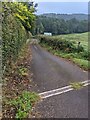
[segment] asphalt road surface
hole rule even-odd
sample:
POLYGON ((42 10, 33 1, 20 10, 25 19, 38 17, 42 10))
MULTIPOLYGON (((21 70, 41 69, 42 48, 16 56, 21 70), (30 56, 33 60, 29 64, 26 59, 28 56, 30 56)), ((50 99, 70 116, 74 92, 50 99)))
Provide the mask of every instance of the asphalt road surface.
MULTIPOLYGON (((68 85, 73 82, 79 82, 83 81, 88 80, 88 72, 84 71, 81 69, 76 65, 71 62, 65 60, 65 59, 55 56, 48 52, 38 45, 33 45, 31 46, 32 52, 32 66, 31 66, 33 74, 34 74, 33 79, 34 83, 36 84, 35 91, 39 93, 64 87, 68 85)), ((50 97, 42 100, 36 107, 36 108, 40 113, 43 118, 82 118, 88 118, 88 86, 79 90, 71 91, 70 91, 66 93, 50 97)))

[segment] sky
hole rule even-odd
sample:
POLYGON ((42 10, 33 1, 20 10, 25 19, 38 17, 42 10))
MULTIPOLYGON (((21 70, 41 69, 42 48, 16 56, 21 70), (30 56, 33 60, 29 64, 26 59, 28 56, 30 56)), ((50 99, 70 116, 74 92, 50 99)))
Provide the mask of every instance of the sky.
MULTIPOLYGON (((89 2, 90 0, 34 0, 36 2, 89 2)), ((32 1, 33 1, 33 0, 29 0, 32 1)))
MULTIPOLYGON (((37 2, 38 4, 37 13, 36 14, 40 15, 38 14, 49 13, 56 13, 60 14, 58 13, 63 14, 68 14, 77 13, 81 13, 88 14, 88 2, 75 2, 73 1, 75 0, 71 0, 74 2, 50 2, 51 1, 47 2, 37 2)), ((55 0, 51 0, 53 1, 55 0)), ((57 0, 59 1, 61 0, 57 0)), ((83 1, 85 0, 81 0, 83 1)))

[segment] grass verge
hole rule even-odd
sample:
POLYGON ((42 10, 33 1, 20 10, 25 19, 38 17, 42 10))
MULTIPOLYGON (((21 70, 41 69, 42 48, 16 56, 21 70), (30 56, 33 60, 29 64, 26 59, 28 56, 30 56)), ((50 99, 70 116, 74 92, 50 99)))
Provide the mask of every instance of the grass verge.
POLYGON ((28 116, 29 111, 31 111, 33 106, 39 99, 39 97, 37 93, 33 92, 23 91, 22 94, 15 99, 10 101, 9 104, 14 106, 15 110, 16 108, 16 113, 15 118, 27 118, 28 116))
POLYGON ((85 70, 90 70, 90 61, 82 59, 80 55, 77 53, 67 53, 63 51, 58 50, 56 49, 57 50, 53 49, 54 48, 44 43, 40 43, 41 46, 45 48, 50 52, 57 56, 68 59, 68 60, 72 61, 80 67, 85 70))

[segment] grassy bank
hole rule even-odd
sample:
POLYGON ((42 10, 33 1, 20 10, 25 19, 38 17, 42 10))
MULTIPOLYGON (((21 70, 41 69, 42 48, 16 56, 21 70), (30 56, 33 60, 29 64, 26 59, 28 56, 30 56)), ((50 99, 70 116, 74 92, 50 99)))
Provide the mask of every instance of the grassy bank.
POLYGON ((80 34, 70 34, 66 35, 52 36, 40 36, 38 37, 40 41, 41 46, 45 47, 48 51, 52 52, 53 54, 58 56, 64 58, 68 59, 72 61, 82 68, 86 70, 88 70, 89 69, 90 71, 90 64, 89 66, 90 62, 89 63, 90 58, 89 57, 90 53, 88 49, 88 33, 84 33, 80 34), (79 41, 80 43, 78 46, 79 41))

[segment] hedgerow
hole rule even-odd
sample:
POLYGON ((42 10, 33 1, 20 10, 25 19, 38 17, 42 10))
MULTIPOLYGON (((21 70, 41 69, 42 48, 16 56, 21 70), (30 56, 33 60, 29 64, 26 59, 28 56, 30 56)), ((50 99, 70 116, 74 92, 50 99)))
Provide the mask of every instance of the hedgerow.
POLYGON ((38 36, 38 37, 40 41, 40 43, 46 43, 48 45, 53 47, 53 49, 56 49, 61 50, 65 52, 72 53, 79 52, 83 52, 84 50, 83 46, 79 45, 81 46, 78 47, 73 44, 73 42, 59 38, 55 38, 47 36, 46 36, 40 35, 42 36, 38 36))
POLYGON ((34 22, 35 16, 33 13, 33 11, 29 8, 28 7, 25 3, 9 2, 3 2, 2 5, 2 59, 3 57, 2 61, 3 69, 5 69, 5 68, 9 70, 9 69, 12 65, 12 62, 15 62, 21 49, 24 44, 26 44, 26 42, 29 37, 29 32, 32 28, 33 24, 32 23, 34 22))

